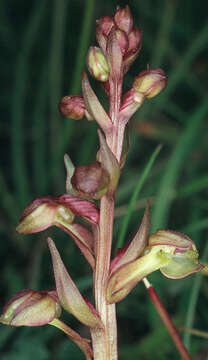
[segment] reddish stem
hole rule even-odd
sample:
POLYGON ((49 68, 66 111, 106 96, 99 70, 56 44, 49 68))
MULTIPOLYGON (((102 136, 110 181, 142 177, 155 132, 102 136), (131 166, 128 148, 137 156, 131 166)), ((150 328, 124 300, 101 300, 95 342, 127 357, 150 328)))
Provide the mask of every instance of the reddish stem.
POLYGON ((191 357, 184 345, 180 336, 169 315, 163 304, 160 299, 156 291, 150 283, 145 281, 145 285, 146 287, 151 300, 157 311, 168 331, 177 349, 181 356, 184 360, 191 360, 191 357))

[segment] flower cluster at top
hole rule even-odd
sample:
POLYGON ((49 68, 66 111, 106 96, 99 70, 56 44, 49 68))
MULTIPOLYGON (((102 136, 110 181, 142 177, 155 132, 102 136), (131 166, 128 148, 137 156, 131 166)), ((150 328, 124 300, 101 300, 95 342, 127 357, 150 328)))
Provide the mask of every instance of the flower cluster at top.
MULTIPOLYGON (((77 120, 81 119, 85 116, 89 120, 95 120, 101 129, 98 130, 100 146, 95 160, 92 164, 75 167, 67 154, 64 158, 66 169, 66 193, 58 196, 43 196, 32 201, 23 212, 17 230, 21 234, 29 234, 42 231, 52 226, 56 226, 70 235, 90 265, 94 274, 99 260, 96 241, 103 230, 100 225, 100 207, 94 202, 104 198, 114 200, 120 173, 125 161, 128 149, 125 148, 125 127, 132 115, 137 111, 144 101, 159 94, 166 87, 167 77, 162 69, 156 68, 148 68, 140 73, 134 78, 131 88, 122 97, 122 90, 123 78, 138 55, 141 48, 141 30, 133 25, 133 20, 128 5, 124 8, 118 7, 115 13, 111 16, 104 16, 97 21, 96 36, 99 47, 90 46, 87 56, 87 66, 90 74, 102 84, 104 88, 109 101, 109 114, 105 110, 91 86, 86 74, 82 73, 82 95, 63 96, 59 108, 62 115, 77 120), (82 224, 77 217, 84 219, 82 224)), ((203 266, 198 262, 198 252, 194 243, 188 236, 172 231, 160 230, 149 236, 149 212, 148 204, 142 222, 132 241, 123 248, 118 251, 110 266, 107 276, 105 291, 106 300, 108 304, 120 301, 145 277, 158 269, 167 277, 177 279, 201 270, 203 266)), ((103 321, 92 304, 83 297, 67 271, 52 239, 47 239, 52 258, 56 286, 55 290, 38 292, 30 290, 24 290, 16 294, 7 304, 0 319, 0 323, 16 326, 34 326, 48 324, 54 325, 66 333, 83 351, 88 359, 92 359, 92 350, 88 344, 88 340, 83 338, 59 319, 61 308, 72 314, 81 322, 90 328, 104 329, 103 321)))
POLYGON ((140 29, 134 26, 132 16, 129 7, 123 8, 118 7, 114 15, 101 17, 97 22, 96 33, 96 37, 99 47, 95 46, 91 46, 88 52, 86 61, 89 72, 96 79, 101 82, 109 99, 110 113, 106 114, 90 85, 86 74, 83 72, 82 87, 83 95, 76 95, 64 96, 61 101, 59 107, 60 111, 63 116, 75 119, 82 119, 85 115, 88 120, 95 119, 105 133, 109 133, 111 128, 112 123, 119 122, 126 123, 142 104, 145 98, 151 98, 157 95, 166 87, 167 77, 162 69, 156 68, 148 68, 137 75, 133 81, 131 89, 123 96, 123 101, 121 98, 123 77, 137 57, 141 49, 142 35, 140 29), (119 113, 116 117, 112 113, 116 106, 119 113), (119 95, 115 100, 114 98, 116 91, 119 95))

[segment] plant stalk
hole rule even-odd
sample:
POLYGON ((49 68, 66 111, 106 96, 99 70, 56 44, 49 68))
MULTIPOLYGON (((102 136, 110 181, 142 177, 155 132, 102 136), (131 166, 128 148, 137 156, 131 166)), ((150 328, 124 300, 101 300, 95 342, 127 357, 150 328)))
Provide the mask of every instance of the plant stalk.
MULTIPOLYGON (((118 360, 117 339, 117 330, 116 311, 115 304, 107 304, 106 299, 106 287, 109 274, 113 232, 114 209, 115 203, 115 196, 105 195, 107 196, 102 197, 100 204, 100 216, 99 235, 97 240, 96 253, 96 265, 94 277, 94 288, 96 309, 98 312, 104 324, 104 330, 100 329, 95 329, 91 330, 93 346, 94 360, 118 360)), ((109 103, 110 107, 110 115, 113 125, 111 134, 106 134, 106 139, 111 150, 119 162, 121 156, 124 132, 124 128, 121 135, 119 132, 119 128, 118 117, 121 99, 122 85, 122 75, 118 82, 112 79, 110 81, 110 99, 109 103)))
POLYGON ((114 211, 114 199, 107 196, 105 196, 101 199, 100 214, 100 228, 96 250, 97 254, 96 259, 96 265, 94 277, 94 288, 96 309, 98 312, 104 324, 104 330, 100 329, 93 329, 91 330, 93 344, 94 360, 117 360, 117 330, 116 319, 115 304, 109 305, 106 301, 106 285, 109 273, 112 238, 114 211))

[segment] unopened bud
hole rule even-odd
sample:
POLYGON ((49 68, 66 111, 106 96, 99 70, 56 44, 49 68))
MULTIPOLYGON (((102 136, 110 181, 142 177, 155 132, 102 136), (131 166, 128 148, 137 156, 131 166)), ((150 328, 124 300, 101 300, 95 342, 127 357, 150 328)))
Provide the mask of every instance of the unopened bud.
POLYGON ((126 73, 137 57, 140 51, 141 47, 141 39, 142 35, 140 30, 137 28, 135 26, 128 36, 128 43, 129 45, 126 53, 125 54, 123 59, 124 63, 124 73, 126 73))
POLYGON ((99 210, 95 204, 89 201, 81 199, 79 197, 68 194, 63 194, 63 195, 55 197, 50 196, 40 197, 34 200, 26 207, 21 216, 19 224, 16 229, 17 232, 21 234, 26 234, 39 232, 45 230, 51 226, 55 226, 62 227, 63 224, 68 227, 73 223, 75 216, 84 217, 90 222, 94 224, 99 222, 99 210))
POLYGON ((82 166, 76 167, 73 175, 71 181, 73 188, 79 195, 89 198, 98 200, 107 192, 109 183, 110 182, 110 178, 108 174, 101 166, 100 162, 95 162, 87 166, 82 166))
POLYGON ((26 208, 23 212, 19 224, 16 228, 17 232, 26 234, 39 232, 44 230, 54 225, 63 219, 69 223, 73 222, 75 216, 73 212, 67 207, 60 204, 57 200, 59 198, 54 198, 50 196, 45 197, 40 197, 31 202, 26 208))
POLYGON ((115 33, 121 50, 123 56, 125 54, 127 50, 129 45, 128 42, 128 38, 125 32, 119 29, 116 29, 115 33))
POLYGON ((68 118, 71 118, 77 120, 82 119, 85 113, 85 105, 83 97, 80 95, 74 95, 70 96, 67 96, 63 97, 59 105, 59 110, 62 115, 68 118))
POLYGON ((87 63, 88 69, 92 76, 93 76, 98 80, 103 82, 107 81, 109 77, 110 69, 106 59, 102 52, 100 48, 91 46, 88 52, 87 57, 87 63))
POLYGON ((122 30, 127 34, 128 34, 131 32, 133 25, 133 21, 131 13, 129 8, 128 5, 124 8, 120 8, 119 6, 114 16, 114 20, 117 27, 122 30))
POLYGON ((30 290, 24 290, 17 293, 11 298, 3 309, 3 313, 0 318, 0 322, 7 325, 16 326, 38 326, 47 324, 57 318, 61 315, 61 307, 58 301, 58 297, 55 290, 38 292, 30 290))
POLYGON ((97 21, 96 34, 96 38, 98 43, 104 54, 106 53, 106 50, 107 38, 114 24, 113 18, 110 16, 103 16, 97 21))
POLYGON ((139 48, 140 50, 141 44, 142 34, 139 28, 135 27, 134 27, 128 36, 129 47, 128 48, 128 53, 135 53, 139 48))
POLYGON ((100 32, 103 36, 107 37, 109 34, 111 30, 114 25, 114 22, 112 17, 110 16, 102 16, 97 22, 97 28, 96 30, 100 32))
POLYGON ((154 69, 149 69, 141 72, 135 79, 133 84, 133 88, 138 92, 142 93, 146 98, 151 98, 159 94, 166 86, 167 81, 167 77, 165 73, 162 69, 158 68, 152 68, 154 69))

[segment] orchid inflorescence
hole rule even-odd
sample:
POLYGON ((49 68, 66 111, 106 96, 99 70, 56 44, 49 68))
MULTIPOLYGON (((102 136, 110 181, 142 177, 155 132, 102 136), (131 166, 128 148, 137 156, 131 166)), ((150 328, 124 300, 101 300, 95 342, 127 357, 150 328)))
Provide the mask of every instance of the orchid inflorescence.
POLYGON ((16 232, 22 234, 29 234, 43 231, 52 226, 56 226, 70 235, 90 265, 93 273, 93 288, 95 300, 94 306, 82 296, 69 274, 52 239, 47 239, 52 258, 56 286, 55 290, 40 291, 26 290, 20 291, 11 298, 4 308, 0 321, 4 324, 15 326, 35 326, 47 324, 55 326, 64 332, 78 345, 85 355, 86 359, 118 359, 117 348, 115 314, 115 303, 122 300, 145 277, 158 269, 167 277, 177 279, 201 270, 202 266, 198 260, 198 253, 195 245, 189 237, 181 233, 168 230, 158 230, 155 234, 149 235, 149 206, 148 202, 140 227, 130 243, 119 249, 114 259, 110 261, 113 224, 113 213, 116 191, 121 171, 124 165, 127 153, 124 143, 126 125, 132 116, 142 105, 144 101, 159 94, 166 87, 167 77, 162 69, 148 68, 137 75, 127 93, 122 98, 122 88, 123 78, 140 52, 142 35, 140 29, 134 26, 132 17, 128 5, 124 8, 118 7, 113 16, 104 16, 97 21, 96 36, 99 47, 90 46, 87 56, 87 67, 92 77, 101 82, 109 101, 109 114, 103 107, 91 86, 86 73, 82 73, 82 95, 64 96, 59 105, 61 115, 81 121, 85 116, 88 121, 95 120, 100 128, 98 132, 100 146, 95 160, 92 164, 75 167, 67 154, 64 158, 66 169, 66 193, 59 196, 45 196, 34 199, 23 212, 16 232), (62 308, 74 316, 91 330, 92 340, 92 349, 88 339, 83 338, 60 319, 62 308), (85 219, 84 226, 77 218, 85 219))

